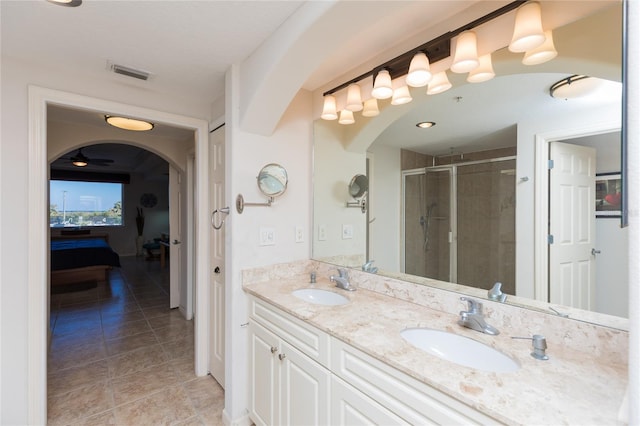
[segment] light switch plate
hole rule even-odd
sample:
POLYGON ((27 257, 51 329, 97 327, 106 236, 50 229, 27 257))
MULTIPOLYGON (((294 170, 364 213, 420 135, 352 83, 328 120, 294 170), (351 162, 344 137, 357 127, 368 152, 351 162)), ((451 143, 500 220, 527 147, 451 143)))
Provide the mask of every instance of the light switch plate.
POLYGON ((353 229, 353 225, 349 224, 343 224, 342 227, 342 239, 352 239, 353 237, 354 230, 353 229))
POLYGON ((325 241, 327 238, 327 232, 326 225, 319 225, 318 228, 318 240, 321 241, 325 241))
POLYGON ((266 246, 275 245, 275 229, 270 227, 260 227, 259 234, 259 242, 260 246, 266 246))
POLYGON ((303 228, 300 226, 296 226, 295 229, 295 241, 296 243, 300 243, 304 242, 304 235, 303 228))

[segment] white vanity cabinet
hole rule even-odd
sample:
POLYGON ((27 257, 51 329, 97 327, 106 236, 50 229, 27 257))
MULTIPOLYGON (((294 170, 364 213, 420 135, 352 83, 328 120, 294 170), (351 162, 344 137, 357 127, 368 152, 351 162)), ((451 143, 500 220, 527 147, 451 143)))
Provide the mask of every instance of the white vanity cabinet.
POLYGON ((251 303, 250 340, 250 393, 249 406, 250 416, 256 425, 329 425, 329 392, 331 372, 319 362, 328 362, 329 336, 299 320, 253 299, 251 303))
POLYGON ((498 422, 457 400, 407 375, 359 350, 256 298, 250 296, 250 416, 256 425, 342 425, 463 424, 468 425, 475 424, 490 425, 498 422))

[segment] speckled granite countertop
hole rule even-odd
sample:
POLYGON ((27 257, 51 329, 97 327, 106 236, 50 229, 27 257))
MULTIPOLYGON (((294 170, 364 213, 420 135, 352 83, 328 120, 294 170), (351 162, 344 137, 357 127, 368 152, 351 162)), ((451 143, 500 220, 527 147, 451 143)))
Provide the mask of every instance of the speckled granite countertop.
POLYGON ((500 330, 499 336, 492 336, 461 327, 457 323, 457 315, 430 308, 362 288, 352 293, 338 289, 322 276, 315 285, 308 284, 308 274, 254 282, 245 279, 244 291, 273 305, 349 344, 403 372, 501 422, 509 424, 544 425, 572 424, 577 425, 615 425, 627 382, 627 367, 621 363, 604 362, 602 355, 595 356, 592 351, 579 351, 549 341, 549 361, 540 361, 530 357, 531 345, 529 341, 511 339, 511 336, 527 336, 527 331, 518 330, 506 321, 499 323, 489 319, 489 323, 500 330), (518 371, 510 373, 485 372, 458 365, 428 354, 406 342, 400 335, 401 330, 412 327, 423 327, 448 331, 480 341, 501 351, 516 360, 522 366, 518 371), (349 298, 351 303, 338 306, 315 305, 301 300, 291 294, 294 289, 313 287, 339 292, 349 298))

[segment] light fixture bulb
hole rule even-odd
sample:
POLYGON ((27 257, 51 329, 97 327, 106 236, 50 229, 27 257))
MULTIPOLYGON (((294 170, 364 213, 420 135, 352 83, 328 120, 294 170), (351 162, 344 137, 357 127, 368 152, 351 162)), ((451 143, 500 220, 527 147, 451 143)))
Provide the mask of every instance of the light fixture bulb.
POLYGON ((552 31, 548 30, 544 32, 545 37, 545 41, 539 46, 533 49, 526 52, 523 58, 522 63, 526 65, 534 65, 541 64, 550 60, 556 57, 558 53, 556 50, 554 45, 552 31))
POLYGON ((539 46, 545 41, 545 37, 542 26, 541 15, 541 7, 539 2, 535 1, 530 1, 520 6, 516 11, 516 15, 513 36, 508 48, 512 52, 525 52, 533 49, 539 46))
POLYGON ((428 121, 424 122, 420 122, 416 124, 417 125, 415 126, 423 129, 430 128, 436 125, 436 123, 431 121, 428 121))
POLYGON ((412 98, 409 89, 407 85, 402 85, 393 91, 391 103, 393 105, 402 105, 411 102, 412 98))
POLYGON ((361 94, 361 89, 359 85, 354 83, 348 86, 347 93, 347 103, 345 109, 349 110, 353 112, 360 111, 363 109, 361 94))
POLYGON ((338 122, 341 124, 347 125, 355 123, 355 118, 354 120, 353 112, 345 109, 340 112, 340 117, 338 122))
POLYGON ((362 112, 362 116, 367 117, 373 117, 379 115, 380 112, 378 106, 377 99, 375 98, 370 98, 364 102, 364 108, 362 112))
POLYGON ((105 119, 107 123, 115 127, 126 130, 135 131, 146 131, 150 130, 154 128, 154 124, 146 121, 128 118, 119 116, 115 116, 105 115, 105 119))
POLYGON ((390 74, 388 70, 383 69, 378 72, 375 78, 374 86, 371 93, 372 96, 377 99, 386 99, 390 98, 393 94, 393 89, 391 83, 391 78, 390 74))
POLYGON ((88 165, 89 164, 85 161, 81 160, 75 160, 71 163, 75 166, 80 167, 84 167, 88 165))
POLYGON ((479 58, 480 65, 475 69, 470 72, 466 80, 471 83, 478 83, 487 81, 495 77, 495 73, 493 69, 492 62, 491 53, 484 55, 479 58))
POLYGON ((431 79, 432 75, 428 58, 424 52, 417 52, 414 56, 411 61, 408 73, 406 77, 406 84, 412 87, 422 87, 427 85, 431 79))
POLYGON ((323 111, 320 117, 325 120, 334 120, 338 118, 336 107, 336 100, 335 96, 331 95, 324 96, 323 111))
POLYGON ((601 82, 601 80, 584 75, 572 75, 553 84, 550 89, 550 95, 555 98, 564 99, 572 99, 581 97, 592 93, 597 90, 601 82))
POLYGON ((445 71, 442 71, 434 75, 432 79, 428 85, 427 91, 427 95, 433 95, 441 93, 451 88, 452 86, 448 79, 447 75, 445 71))
POLYGON ((477 51, 477 38, 475 32, 471 31, 464 31, 459 35, 457 39, 453 63, 451 66, 451 71, 458 73, 467 73, 473 70, 479 66, 479 61, 477 51))
POLYGON ((61 6, 72 7, 76 7, 81 5, 82 4, 82 0, 46 0, 51 3, 56 4, 61 6))

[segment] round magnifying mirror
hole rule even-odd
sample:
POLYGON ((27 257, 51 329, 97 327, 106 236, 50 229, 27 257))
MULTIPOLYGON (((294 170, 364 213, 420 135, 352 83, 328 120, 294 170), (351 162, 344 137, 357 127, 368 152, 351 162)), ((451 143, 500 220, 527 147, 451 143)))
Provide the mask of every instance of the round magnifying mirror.
POLYGON ((261 170, 257 178, 259 189, 266 196, 272 198, 276 197, 282 194, 286 189, 288 181, 287 172, 280 164, 271 163, 264 166, 261 170))
POLYGON ((352 197, 357 200, 363 197, 367 193, 368 189, 368 178, 364 175, 358 174, 354 176, 349 184, 349 192, 352 197))

